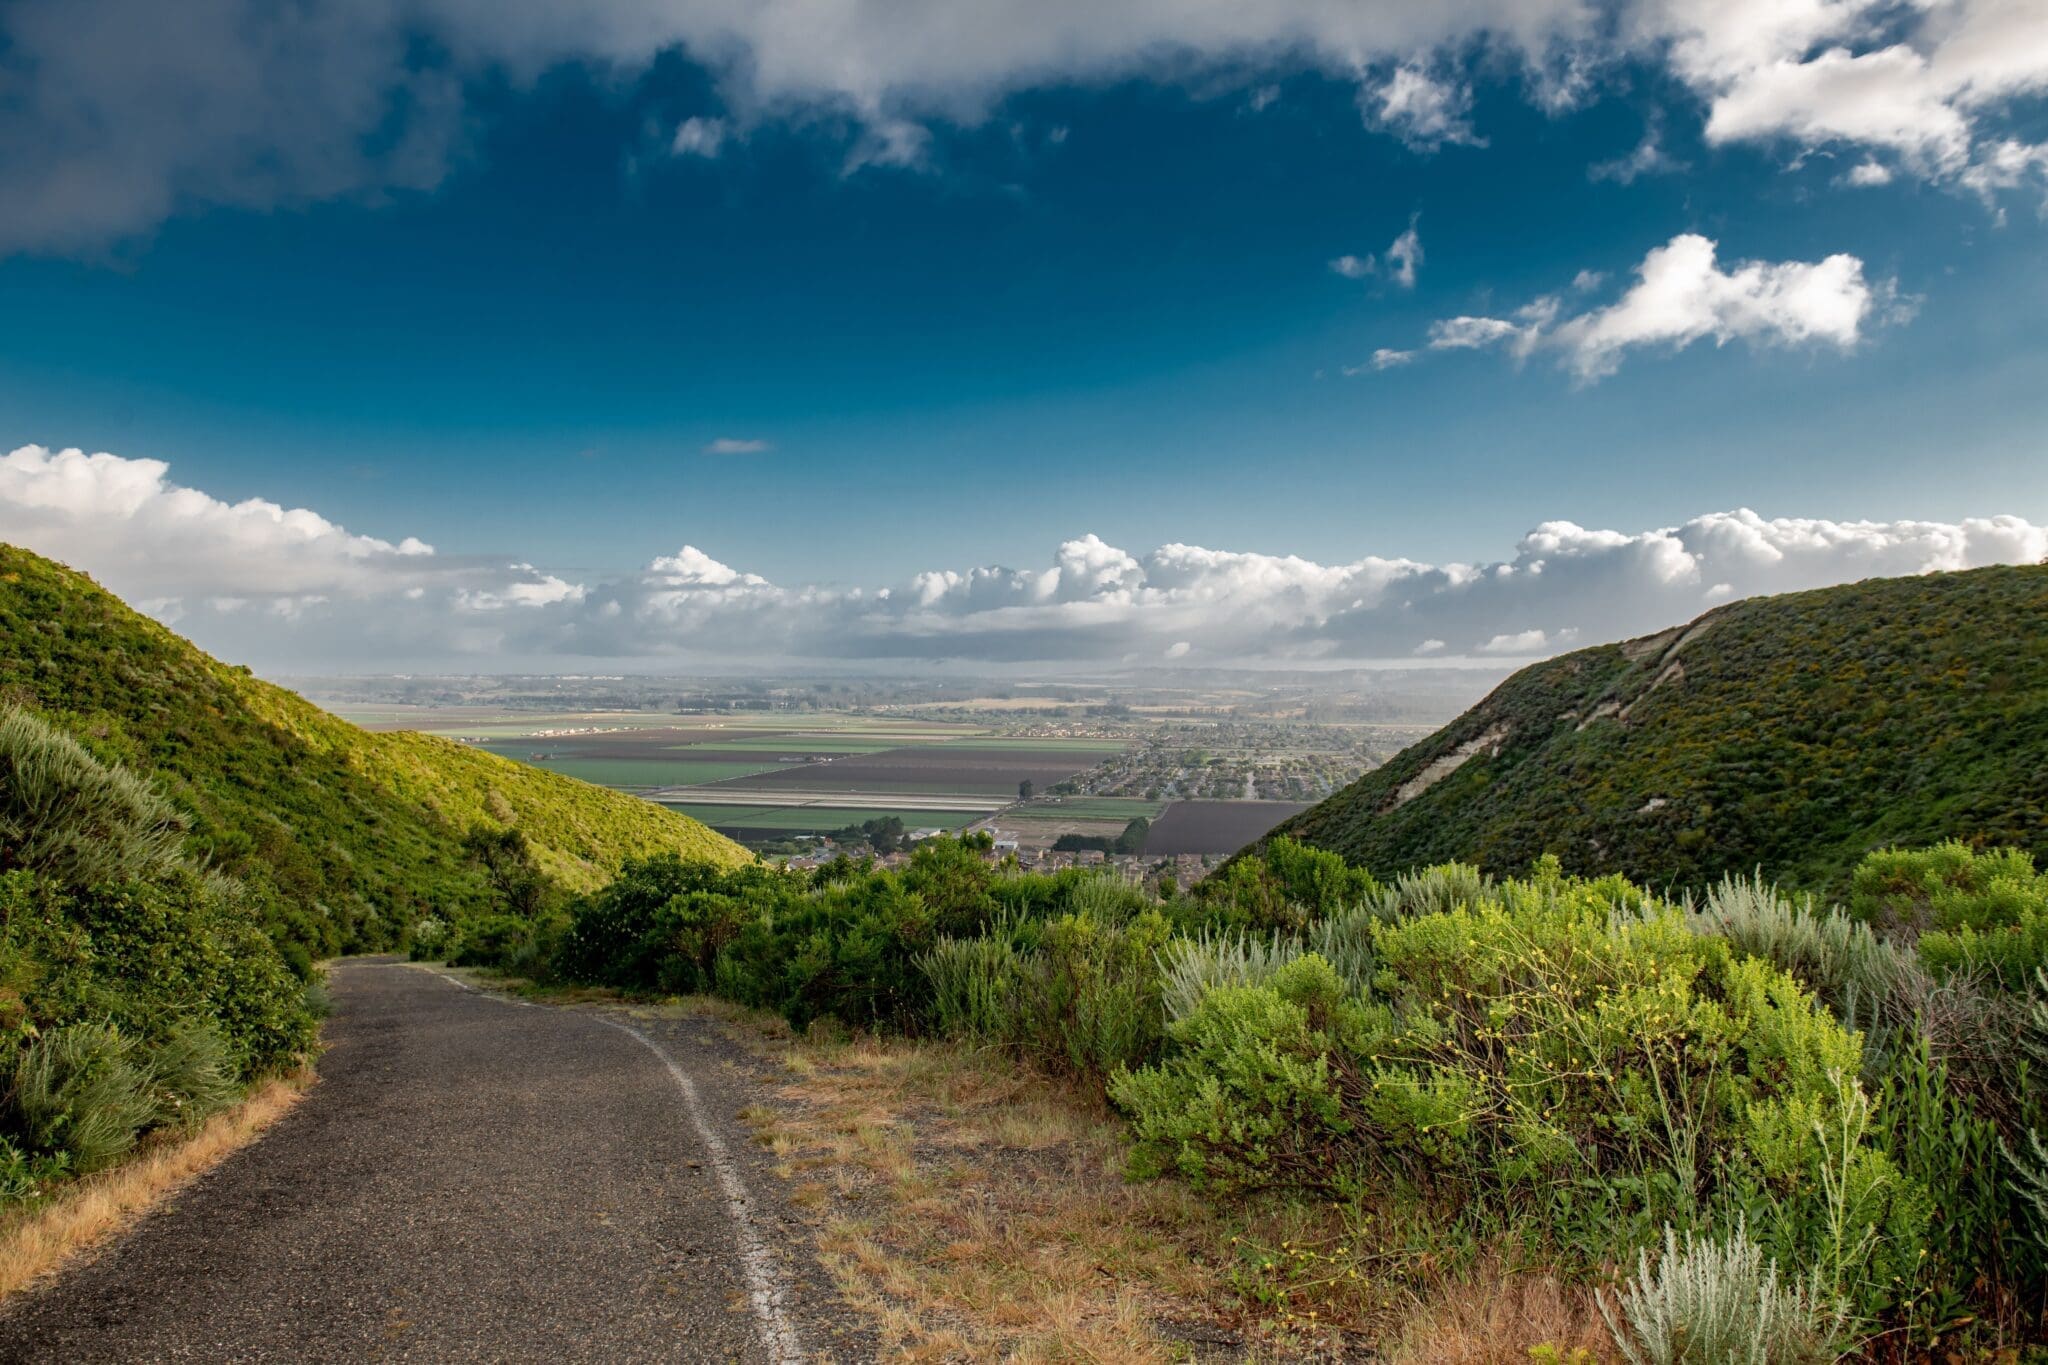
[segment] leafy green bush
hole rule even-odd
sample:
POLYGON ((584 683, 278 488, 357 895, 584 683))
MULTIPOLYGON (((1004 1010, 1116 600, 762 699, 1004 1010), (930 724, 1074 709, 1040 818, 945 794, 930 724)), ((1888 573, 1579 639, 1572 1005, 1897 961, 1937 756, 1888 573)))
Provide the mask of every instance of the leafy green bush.
POLYGON ((2026 989, 2036 970, 2048 964, 2048 876, 2036 872, 2032 855, 2013 847, 1979 852, 1955 840, 1927 849, 1887 849, 1869 854, 1853 873, 1850 907, 1860 918, 1885 927, 1919 933, 1919 953, 1931 968, 1948 973, 1983 972, 2008 989, 2026 989))
POLYGON ((1448 1191, 1515 1218, 1539 1209, 1542 1237, 1590 1261, 1643 1243, 1665 1219, 1729 1216, 1764 1201, 1800 1236, 1818 1238, 1840 1170, 1865 1217, 1909 1239, 1917 1205, 1882 1153, 1858 1136, 1843 1149, 1830 1126, 1856 1092, 1860 1044, 1783 973, 1691 931, 1680 909, 1648 905, 1634 888, 1561 878, 1552 869, 1535 881, 1501 883, 1481 904, 1373 926, 1372 948, 1379 967, 1369 998, 1347 988, 1325 960, 1309 954, 1281 966, 1266 985, 1216 989, 1168 1031, 1173 1050, 1161 1065, 1117 1078, 1111 1093, 1132 1115, 1142 1170, 1178 1170, 1213 1189, 1289 1185, 1348 1196, 1388 1181, 1448 1191))
POLYGON ((1198 901, 1208 920, 1218 925, 1267 930, 1299 930, 1313 921, 1378 896, 1381 888, 1368 871, 1350 866, 1342 857, 1281 836, 1236 858, 1197 887, 1198 901))

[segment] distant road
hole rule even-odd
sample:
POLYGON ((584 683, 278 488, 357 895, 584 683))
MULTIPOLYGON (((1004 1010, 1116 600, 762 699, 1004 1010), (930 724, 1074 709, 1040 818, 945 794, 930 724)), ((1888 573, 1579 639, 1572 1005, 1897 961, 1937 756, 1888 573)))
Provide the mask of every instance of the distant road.
POLYGON ((801 1361, 868 1358, 811 1257, 804 1228, 785 1219, 769 1174, 732 1115, 760 1096, 736 1052, 699 1021, 643 1021, 616 1013, 517 1005, 401 964, 368 959, 342 963, 331 973, 337 1009, 317 1087, 255 1145, 229 1159, 92 1261, 27 1292, 0 1309, 0 1361, 801 1361))

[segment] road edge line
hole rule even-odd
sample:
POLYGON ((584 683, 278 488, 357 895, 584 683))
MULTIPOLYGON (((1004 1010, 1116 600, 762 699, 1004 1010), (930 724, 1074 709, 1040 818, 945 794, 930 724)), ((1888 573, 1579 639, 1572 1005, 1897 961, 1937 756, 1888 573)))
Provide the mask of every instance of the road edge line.
MULTIPOLYGON (((752 1211, 750 1191, 723 1138, 710 1123, 693 1079, 661 1044, 637 1028, 598 1012, 588 1016, 628 1035, 652 1053, 668 1071, 684 1101, 684 1107, 710 1160, 738 1240, 741 1264, 760 1335, 772 1365, 802 1365, 805 1360, 797 1333, 782 1305, 789 1286, 767 1241, 762 1237, 752 1211)), ((532 1002, 513 999, 483 989, 426 965, 402 964, 425 972, 467 992, 510 1005, 534 1007, 532 1002)))

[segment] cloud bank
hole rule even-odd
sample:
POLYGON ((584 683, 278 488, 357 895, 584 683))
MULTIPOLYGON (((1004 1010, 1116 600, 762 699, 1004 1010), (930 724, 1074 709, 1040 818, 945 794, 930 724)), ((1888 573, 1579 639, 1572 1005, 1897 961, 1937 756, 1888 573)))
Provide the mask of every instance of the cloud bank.
POLYGON ((1989 194, 2048 178, 2048 146, 2030 140, 2016 111, 2048 89, 2048 9, 2030 0, 1955 0, 1903 7, 1884 0, 1775 0, 1762 6, 1707 0, 1468 0, 1429 6, 1398 0, 1271 0, 1255 5, 1192 5, 1174 0, 825 0, 769 4, 724 0, 229 0, 72 0, 8 6, 0 55, 0 250, 86 251, 145 232, 177 211, 210 204, 263 207, 435 187, 462 158, 471 136, 469 91, 506 80, 518 85, 569 61, 630 82, 664 53, 682 51, 711 71, 722 108, 680 119, 672 138, 678 154, 710 156, 760 122, 778 119, 845 139, 847 168, 920 165, 937 122, 978 123, 1007 95, 1032 88, 1143 77, 1169 83, 1232 73, 1257 94, 1273 76, 1310 69, 1355 84, 1361 120, 1426 152, 1486 142, 1473 117, 1468 71, 1513 72, 1532 103, 1555 111, 1631 83, 1631 66, 1667 72, 1703 110, 1707 140, 1801 150, 1837 145, 1865 152, 1880 167, 1989 194))
MULTIPOLYGON (((1687 232, 1648 252, 1635 271, 1635 281, 1614 303, 1567 316, 1561 295, 1541 296, 1507 318, 1467 315, 1438 320, 1428 329, 1427 346, 1433 350, 1505 349, 1518 360, 1547 351, 1582 384, 1615 374, 1628 352, 1644 348, 1674 352, 1710 338, 1717 347, 1738 340, 1755 347, 1824 346, 1852 350, 1875 323, 1898 319, 1906 313, 1892 281, 1869 281, 1861 259, 1840 253, 1816 262, 1740 262, 1726 269, 1719 264, 1717 243, 1703 236, 1687 232)), ((1598 288, 1604 277, 1581 271, 1572 284, 1581 293, 1598 288)))
POLYGON ((787 585, 727 564, 689 543, 613 580, 582 583, 518 560, 458 560, 411 536, 395 542, 352 532, 313 512, 256 500, 230 504, 172 482, 162 461, 26 446, 0 457, 0 537, 88 571, 116 592, 225 656, 275 670, 577 670, 596 660, 667 669, 770 663, 901 665, 938 659, 993 666, 1113 664, 1519 659, 1661 629, 1728 599, 1876 577, 2048 558, 2048 528, 2010 515, 1945 522, 1766 518, 1748 510, 1709 513, 1675 526, 1628 533, 1545 521, 1493 563, 1444 565, 1369 553, 1345 563, 1173 543, 1135 554, 1088 533, 1061 544, 1042 567, 935 569, 891 585, 787 585))

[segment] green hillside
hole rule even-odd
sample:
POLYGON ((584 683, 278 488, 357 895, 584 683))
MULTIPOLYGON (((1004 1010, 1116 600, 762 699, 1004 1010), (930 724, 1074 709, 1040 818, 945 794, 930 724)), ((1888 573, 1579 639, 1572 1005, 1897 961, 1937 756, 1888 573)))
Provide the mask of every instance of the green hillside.
POLYGON ((566 888, 585 891, 610 879, 625 858, 665 851, 737 865, 752 855, 696 822, 646 802, 426 735, 366 733, 242 669, 222 664, 73 571, 18 548, 0 546, 0 706, 23 705, 63 727, 100 757, 152 777, 190 819, 189 853, 205 865, 278 892, 277 901, 295 908, 289 934, 317 948, 386 946, 420 915, 458 916, 491 903, 483 874, 463 852, 462 836, 479 825, 521 830, 542 873, 566 888))
POLYGON ((1865 851, 1890 844, 1929 844, 1951 837, 2048 853, 2048 567, 2018 567, 1888 579, 1729 604, 1657 636, 1579 651, 1520 671, 1454 723, 1275 831, 1335 851, 1381 875, 1459 858, 1505 874, 1553 852, 1572 873, 1622 872, 1647 885, 1695 885, 1754 868, 1790 884, 1839 890, 1865 851))

